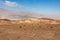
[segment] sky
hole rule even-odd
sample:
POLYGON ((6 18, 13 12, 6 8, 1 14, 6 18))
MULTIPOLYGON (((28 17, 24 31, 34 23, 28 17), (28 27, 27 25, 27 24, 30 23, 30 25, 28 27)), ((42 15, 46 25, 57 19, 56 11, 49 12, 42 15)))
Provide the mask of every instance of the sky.
POLYGON ((58 14, 59 16, 60 12, 60 0, 0 0, 0 8, 2 8, 10 10, 23 11, 32 12, 40 14, 48 14, 46 15, 50 14, 54 14, 52 15, 56 14, 54 15, 58 14))

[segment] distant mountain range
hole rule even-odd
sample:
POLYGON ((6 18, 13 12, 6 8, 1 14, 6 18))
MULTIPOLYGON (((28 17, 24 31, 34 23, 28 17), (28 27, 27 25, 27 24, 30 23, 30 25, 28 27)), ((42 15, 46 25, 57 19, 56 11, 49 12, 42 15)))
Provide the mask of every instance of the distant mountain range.
POLYGON ((30 18, 42 18, 40 17, 45 18, 49 18, 56 19, 60 19, 60 15, 58 14, 48 14, 50 13, 46 14, 40 13, 42 14, 35 13, 24 11, 19 11, 11 10, 0 8, 0 18, 3 19, 17 19, 30 18))
POLYGON ((40 17, 40 14, 30 13, 31 12, 26 12, 22 11, 24 12, 19 12, 11 10, 8 10, 0 8, 0 18, 4 18, 2 19, 6 18, 11 19, 16 19, 27 18, 35 18, 36 16, 36 18, 40 17))

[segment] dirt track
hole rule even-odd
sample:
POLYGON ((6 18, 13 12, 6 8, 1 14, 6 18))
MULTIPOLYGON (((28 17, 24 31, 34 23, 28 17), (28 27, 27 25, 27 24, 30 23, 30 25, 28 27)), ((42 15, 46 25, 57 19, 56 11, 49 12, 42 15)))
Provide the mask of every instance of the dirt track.
POLYGON ((33 28, 35 27, 29 27, 31 26, 27 27, 21 27, 17 25, 8 25, 10 26, 6 25, 0 25, 0 40, 60 40, 60 26, 51 28, 49 26, 48 28, 44 27, 37 27, 33 28))

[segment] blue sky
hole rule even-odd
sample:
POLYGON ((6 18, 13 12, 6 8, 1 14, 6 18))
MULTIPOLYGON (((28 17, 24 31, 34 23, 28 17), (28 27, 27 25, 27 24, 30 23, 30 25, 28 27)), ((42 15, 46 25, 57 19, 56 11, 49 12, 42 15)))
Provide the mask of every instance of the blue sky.
POLYGON ((42 14, 60 14, 60 0, 0 0, 0 8, 8 9, 11 10, 24 11, 32 12, 42 14))

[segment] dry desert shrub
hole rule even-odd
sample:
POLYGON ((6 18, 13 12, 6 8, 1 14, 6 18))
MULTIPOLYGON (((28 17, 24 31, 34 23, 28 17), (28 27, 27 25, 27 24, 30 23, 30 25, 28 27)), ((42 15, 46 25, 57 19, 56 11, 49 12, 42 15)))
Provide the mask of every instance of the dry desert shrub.
POLYGON ((12 26, 14 25, 17 26, 18 28, 26 28, 27 27, 27 28, 31 28, 31 27, 36 29, 36 28, 52 28, 57 26, 60 26, 60 24, 56 24, 54 25, 54 24, 51 24, 54 20, 51 19, 45 19, 45 18, 42 18, 42 20, 41 19, 38 19, 36 18, 35 20, 34 18, 31 18, 30 19, 28 18, 28 19, 23 19, 23 20, 22 19, 20 20, 19 21, 17 20, 17 21, 14 20, 14 21, 8 19, 0 19, 0 25, 12 25, 12 26), (27 21, 27 20, 29 20, 27 21), (44 20, 42 21, 42 20, 44 20), (29 21, 29 22, 28 22, 29 21), (21 22, 21 23, 20 23, 21 22))

